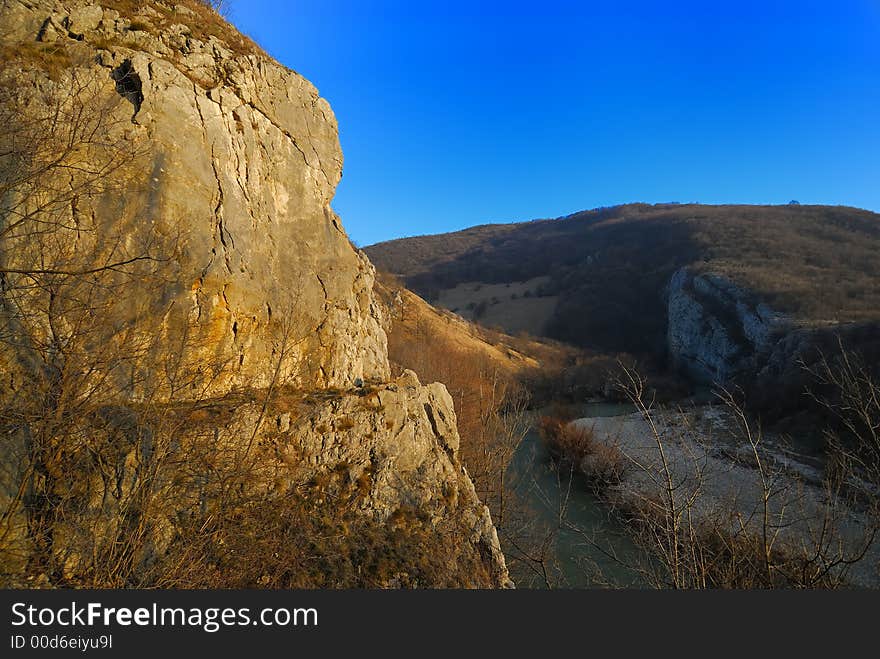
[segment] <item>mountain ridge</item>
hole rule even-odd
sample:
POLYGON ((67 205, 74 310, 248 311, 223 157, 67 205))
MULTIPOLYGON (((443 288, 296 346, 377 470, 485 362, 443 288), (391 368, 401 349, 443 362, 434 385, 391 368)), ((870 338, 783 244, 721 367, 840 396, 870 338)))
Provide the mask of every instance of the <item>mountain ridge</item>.
POLYGON ((820 305, 806 305, 800 312, 794 303, 804 303, 804 288, 823 294, 833 287, 833 276, 857 277, 864 290, 851 293, 855 301, 863 291, 867 297, 855 304, 826 305, 825 310, 840 316, 831 320, 873 319, 879 301, 868 285, 872 276, 880 272, 880 260, 874 254, 873 246, 880 246, 880 214, 844 206, 750 205, 631 204, 578 212, 555 219, 539 219, 526 222, 481 225, 455 232, 398 239, 363 248, 379 268, 399 276, 418 293, 436 300, 436 291, 465 281, 500 282, 519 281, 550 273, 559 289, 562 277, 593 272, 617 281, 628 261, 663 270, 665 277, 657 290, 666 285, 675 270, 686 265, 705 270, 715 269, 764 296, 785 311, 820 321, 820 305), (779 263, 792 269, 802 282, 774 282, 774 276, 761 268, 774 270, 779 263), (600 257, 612 261, 608 268, 588 267, 600 257), (851 250, 859 263, 843 263, 846 251, 851 250), (666 250, 661 258, 648 252, 666 250), (828 261, 839 256, 839 264, 828 261), (817 263, 798 263, 812 259, 817 263))

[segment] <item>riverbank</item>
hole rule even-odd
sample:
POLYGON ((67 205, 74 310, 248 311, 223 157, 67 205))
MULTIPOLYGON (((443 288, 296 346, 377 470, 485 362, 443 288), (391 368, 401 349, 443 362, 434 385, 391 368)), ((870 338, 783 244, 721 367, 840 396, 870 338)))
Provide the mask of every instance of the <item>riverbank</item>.
MULTIPOLYGON (((880 544, 873 541, 877 521, 841 490, 828 487, 818 463, 787 448, 781 437, 761 436, 756 429, 742 428, 741 419, 722 406, 695 406, 687 410, 657 410, 610 417, 576 419, 570 425, 592 443, 620 456, 626 462, 618 482, 605 484, 602 497, 630 519, 636 533, 668 531, 671 524, 679 534, 688 536, 682 547, 711 538, 713 545, 724 544, 721 560, 739 561, 738 553, 760 549, 770 585, 788 585, 850 585, 876 588, 880 583, 880 544), (779 564, 776 573, 770 567, 774 562, 779 564)), ((588 457, 580 456, 578 468, 589 475, 592 467, 588 457)), ((678 549, 678 540, 666 542, 659 550, 678 549)))

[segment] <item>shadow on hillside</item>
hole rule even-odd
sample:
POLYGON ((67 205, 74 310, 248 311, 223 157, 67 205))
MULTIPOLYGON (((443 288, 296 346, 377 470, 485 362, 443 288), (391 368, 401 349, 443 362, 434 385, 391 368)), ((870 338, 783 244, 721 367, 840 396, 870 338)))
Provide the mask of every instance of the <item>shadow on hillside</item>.
POLYGON ((549 275, 551 280, 533 293, 539 296, 559 295, 559 304, 547 330, 550 337, 592 349, 610 352, 626 351, 663 356, 666 326, 664 289, 675 270, 700 259, 700 247, 693 235, 693 226, 685 221, 666 217, 640 217, 638 213, 625 217, 613 209, 588 212, 562 221, 547 220, 508 226, 504 230, 472 246, 453 259, 434 265, 430 270, 407 278, 407 284, 428 299, 435 299, 438 291, 465 282, 502 283, 549 275))

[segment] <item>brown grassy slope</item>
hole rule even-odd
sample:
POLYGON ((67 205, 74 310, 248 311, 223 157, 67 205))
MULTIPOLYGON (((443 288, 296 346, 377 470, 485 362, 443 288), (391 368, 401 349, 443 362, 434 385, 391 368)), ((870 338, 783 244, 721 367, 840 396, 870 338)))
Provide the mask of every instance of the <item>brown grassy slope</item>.
POLYGON ((506 447, 498 445, 502 434, 500 412, 513 406, 522 412, 525 402, 525 390, 522 383, 535 381, 543 373, 559 373, 575 361, 577 351, 554 343, 525 337, 514 337, 473 324, 450 312, 435 308, 405 288, 391 276, 379 273, 375 290, 389 317, 388 330, 389 359, 395 375, 406 368, 414 370, 423 382, 439 381, 445 384, 453 399, 461 438, 461 456, 482 500, 488 503, 495 513, 494 498, 498 491, 500 475, 506 465, 506 447))
POLYGON ((411 288, 428 297, 465 281, 504 282, 549 275, 552 281, 542 293, 560 297, 555 316, 548 329, 549 336, 601 349, 647 351, 661 350, 665 327, 662 291, 674 271, 683 265, 724 273, 782 311, 809 322, 841 322, 880 319, 880 215, 847 207, 809 206, 727 206, 636 204, 582 212, 561 219, 475 227, 456 233, 394 240, 365 249, 377 266, 401 276, 411 288))
POLYGON ((420 349, 449 354, 465 353, 479 356, 479 359, 506 376, 515 376, 529 369, 540 368, 543 361, 553 361, 564 358, 565 349, 528 337, 514 337, 479 326, 449 311, 432 306, 387 274, 379 273, 375 290, 392 316, 391 330, 389 334, 389 353, 392 363, 405 368, 414 368, 400 361, 403 346, 415 346, 420 349))

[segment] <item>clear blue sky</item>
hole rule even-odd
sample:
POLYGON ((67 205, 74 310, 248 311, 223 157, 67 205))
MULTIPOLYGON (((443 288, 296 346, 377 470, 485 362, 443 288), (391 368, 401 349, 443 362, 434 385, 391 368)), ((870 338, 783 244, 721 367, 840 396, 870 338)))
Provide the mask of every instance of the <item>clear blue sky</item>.
POLYGON ((271 54, 312 81, 336 112, 345 159, 344 175, 333 203, 353 240, 362 245, 401 236, 448 231, 482 223, 553 217, 592 207, 629 202, 785 203, 794 198, 804 203, 846 204, 880 211, 880 0, 706 1, 523 2, 347 0, 232 0, 232 20, 271 54))

